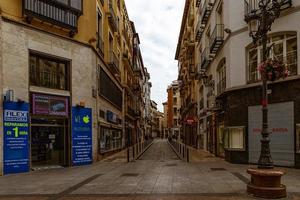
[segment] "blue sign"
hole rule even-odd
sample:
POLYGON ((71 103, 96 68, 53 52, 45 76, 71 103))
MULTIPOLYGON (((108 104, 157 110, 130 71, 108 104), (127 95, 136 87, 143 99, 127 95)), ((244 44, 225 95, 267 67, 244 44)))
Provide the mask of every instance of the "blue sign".
POLYGON ((4 174, 9 174, 27 172, 29 171, 29 104, 27 103, 5 102, 4 105, 3 119, 4 125, 3 123, 4 131, 4 174))
POLYGON ((92 164, 93 159, 92 158, 92 110, 88 108, 83 108, 73 107, 72 110, 72 157, 73 165, 76 166, 92 164))

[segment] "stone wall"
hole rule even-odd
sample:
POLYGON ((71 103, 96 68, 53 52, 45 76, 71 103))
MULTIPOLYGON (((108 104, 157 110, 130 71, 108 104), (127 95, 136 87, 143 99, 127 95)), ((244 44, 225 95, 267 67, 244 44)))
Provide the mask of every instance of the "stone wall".
MULTIPOLYGON (((96 55, 92 49, 89 46, 36 30, 20 25, 0 20, 1 45, 0 50, 0 71, 2 68, 2 75, 0 72, 0 80, 1 96, 2 90, 13 89, 15 96, 15 100, 21 99, 29 103, 29 91, 33 90, 36 92, 46 92, 52 94, 59 94, 72 97, 71 98, 72 107, 81 101, 85 102, 86 108, 92 108, 93 112, 93 159, 96 160, 97 152, 97 117, 96 100, 92 94, 92 89, 97 87, 96 55), (57 90, 48 89, 33 87, 29 87, 29 52, 31 51, 39 52, 41 53, 70 60, 71 66, 71 88, 70 92, 57 90)), ((3 141, 2 136, 4 134, 0 134, 1 153, 0 154, 0 163, 1 169, 3 160, 2 145, 3 141)), ((2 125, 2 113, 0 119, 2 125)), ((2 111, 2 105, 1 103, 0 111, 2 111)))

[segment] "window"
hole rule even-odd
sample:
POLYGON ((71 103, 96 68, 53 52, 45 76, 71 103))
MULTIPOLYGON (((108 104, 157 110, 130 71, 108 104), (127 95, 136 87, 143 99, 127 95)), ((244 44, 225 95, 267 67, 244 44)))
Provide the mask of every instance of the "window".
POLYGON ((99 91, 100 95, 101 95, 113 104, 120 110, 122 110, 122 92, 117 86, 111 79, 103 69, 101 67, 100 72, 100 78, 99 85, 100 83, 99 91))
POLYGON ((97 39, 98 41, 97 46, 103 55, 104 49, 103 33, 103 19, 101 11, 98 8, 97 13, 97 39))
POLYGON ((69 76, 68 67, 69 63, 65 61, 55 60, 57 59, 52 59, 31 54, 30 57, 30 85, 41 87, 64 90, 69 90, 69 76))
POLYGON ((101 126, 100 128, 100 132, 98 135, 98 151, 99 153, 103 153, 114 150, 122 148, 122 131, 120 130, 115 129, 111 129, 104 127, 101 126))
POLYGON ((217 85, 218 95, 224 92, 226 88, 226 61, 224 58, 220 63, 217 70, 218 76, 218 83, 217 85))
POLYGON ((300 124, 297 124, 296 127, 296 153, 300 153, 300 124))
MULTIPOLYGON (((269 37, 268 43, 273 44, 273 48, 272 48, 270 53, 270 57, 275 58, 275 57, 280 60, 282 60, 288 65, 288 69, 290 72, 290 76, 298 75, 297 74, 297 39, 296 34, 284 34, 280 35, 277 35, 270 38, 269 37)), ((258 72, 258 66, 262 61, 262 48, 260 45, 259 47, 253 48, 248 51, 248 83, 252 83, 257 82, 260 80, 260 76, 258 72)))
POLYGON ((245 128, 243 127, 229 127, 225 130, 224 139, 224 145, 225 149, 240 150, 245 150, 245 128))

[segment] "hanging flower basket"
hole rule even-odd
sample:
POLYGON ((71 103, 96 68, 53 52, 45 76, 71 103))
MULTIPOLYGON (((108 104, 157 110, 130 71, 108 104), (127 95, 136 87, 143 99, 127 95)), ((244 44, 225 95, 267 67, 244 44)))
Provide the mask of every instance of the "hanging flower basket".
POLYGON ((269 58, 264 62, 259 65, 258 69, 260 73, 262 80, 272 81, 272 82, 277 80, 286 78, 290 73, 288 69, 287 68, 287 64, 284 64, 283 61, 277 59, 273 59, 269 58))

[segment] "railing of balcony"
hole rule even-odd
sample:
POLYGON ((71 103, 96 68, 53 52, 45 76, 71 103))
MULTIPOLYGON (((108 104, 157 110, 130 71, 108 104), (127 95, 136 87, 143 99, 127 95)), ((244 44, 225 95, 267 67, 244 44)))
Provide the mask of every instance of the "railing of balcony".
POLYGON ((104 42, 102 37, 98 32, 97 34, 97 47, 102 55, 103 57, 104 53, 104 42))
POLYGON ((205 47, 201 54, 201 69, 206 69, 206 68, 210 61, 210 50, 207 46, 206 49, 205 47))
POLYGON ((196 41, 200 42, 199 41, 201 40, 204 30, 202 26, 202 24, 200 20, 199 20, 196 27, 196 41))
POLYGON ((115 69, 115 70, 119 71, 119 60, 118 58, 113 51, 110 51, 109 54, 110 58, 109 56, 109 65, 114 67, 115 69))
POLYGON ((211 51, 214 49, 215 45, 217 45, 220 43, 218 42, 223 42, 224 38, 224 24, 217 24, 214 29, 211 35, 210 40, 209 42, 211 51))
MULTIPOLYGON (((259 0, 244 0, 245 19, 246 23, 247 22, 252 19, 258 17, 260 14, 259 4, 259 0)), ((292 5, 292 0, 282 0, 282 3, 281 10, 284 10, 291 7, 292 5)), ((274 6, 272 5, 274 4, 270 3, 270 7, 274 6)))
POLYGON ((132 109, 129 105, 127 108, 127 114, 131 116, 135 116, 135 112, 134 109, 132 109))
POLYGON ((73 31, 77 31, 77 27, 78 19, 82 12, 80 7, 82 7, 82 1, 78 1, 78 5, 77 7, 73 7, 72 8, 73 4, 69 5, 65 5, 61 3, 55 1, 35 0, 23 0, 23 13, 29 17, 39 18, 38 19, 49 22, 56 25, 73 31))
POLYGON ((112 2, 110 0, 109 7, 109 21, 112 28, 114 32, 117 32, 119 28, 118 20, 117 19, 113 6, 112 2))
POLYGON ((200 20, 202 24, 206 24, 210 15, 214 4, 214 0, 205 0, 201 8, 201 14, 200 19, 202 20, 200 20))

